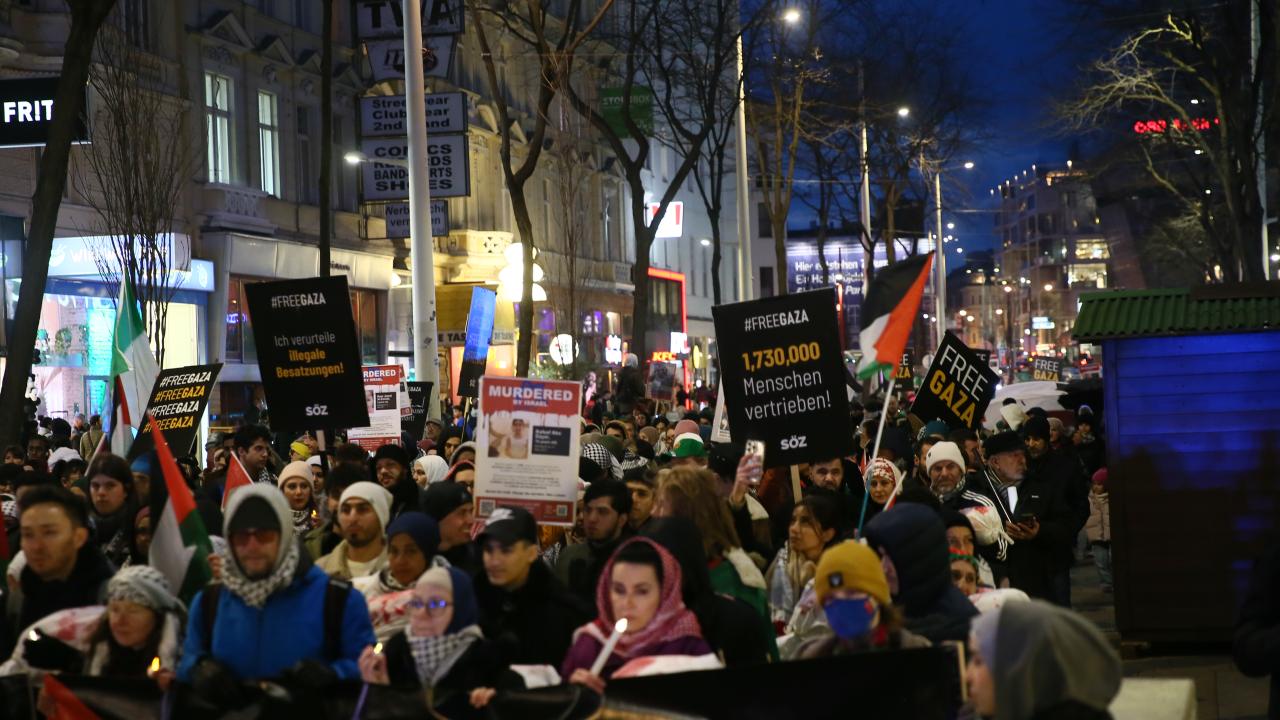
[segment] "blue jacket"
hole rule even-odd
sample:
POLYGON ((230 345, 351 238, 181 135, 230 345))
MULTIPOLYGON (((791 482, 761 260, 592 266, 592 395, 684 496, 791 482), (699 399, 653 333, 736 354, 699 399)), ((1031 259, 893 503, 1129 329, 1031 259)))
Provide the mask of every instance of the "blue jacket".
MULTIPOLYGON (((212 641, 205 637, 206 624, 203 617, 202 591, 191 602, 187 632, 177 676, 180 681, 189 683, 195 666, 202 658, 210 656, 224 663, 241 680, 274 678, 303 659, 324 660, 324 601, 329 577, 305 559, 290 586, 271 595, 262 610, 249 607, 241 598, 223 588, 219 596, 212 641)), ((342 680, 360 678, 357 661, 364 648, 376 642, 364 596, 353 589, 348 595, 343 617, 339 658, 328 663, 342 680)))

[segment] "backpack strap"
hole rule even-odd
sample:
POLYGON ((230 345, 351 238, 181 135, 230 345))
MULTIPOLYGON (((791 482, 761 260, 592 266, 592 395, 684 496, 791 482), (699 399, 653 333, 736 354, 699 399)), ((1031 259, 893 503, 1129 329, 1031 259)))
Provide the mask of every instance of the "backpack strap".
POLYGON ((331 661, 338 659, 341 653, 341 642, 345 609, 349 594, 352 589, 352 584, 344 579, 329 577, 326 588, 323 613, 324 617, 324 638, 323 647, 326 660, 331 661))
POLYGON ((212 655, 213 636, 218 606, 223 585, 219 583, 213 583, 206 586, 200 597, 200 602, 204 634, 208 653, 212 655))

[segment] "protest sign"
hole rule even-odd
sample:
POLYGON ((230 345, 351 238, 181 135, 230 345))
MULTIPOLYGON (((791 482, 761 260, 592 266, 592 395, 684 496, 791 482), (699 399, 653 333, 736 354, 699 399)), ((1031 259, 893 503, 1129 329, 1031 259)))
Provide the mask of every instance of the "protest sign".
POLYGON ((365 450, 374 451, 383 444, 401 444, 402 396, 403 368, 399 365, 362 366, 362 380, 369 421, 366 427, 353 427, 348 430, 348 440, 357 444, 365 450))
MULTIPOLYGON (((157 377, 147 404, 146 413, 153 417, 170 447, 179 455, 189 452, 198 434, 201 418, 205 411, 213 386, 222 366, 220 362, 215 364, 191 366, 163 370, 157 377)), ((152 451, 155 446, 150 423, 143 421, 126 457, 131 460, 152 451)))
POLYGON ((911 407, 911 413, 926 423, 939 418, 951 426, 975 429, 980 425, 988 404, 994 396, 999 377, 953 334, 947 331, 911 407))
POLYGON ((902 359, 896 371, 895 378, 899 383, 903 383, 902 387, 910 387, 913 376, 914 364, 912 354, 910 350, 906 350, 903 354, 902 359))
POLYGON ((577 382, 486 376, 480 379, 480 415, 475 435, 477 444, 475 485, 476 513, 478 518, 488 517, 499 506, 518 506, 528 509, 540 524, 572 526, 577 499, 580 432, 581 385, 577 382))
POLYGON ((1032 381, 1048 381, 1057 382, 1061 380, 1061 370, 1062 362, 1060 358, 1040 356, 1033 356, 1032 361, 1032 381))
POLYGON ((369 424, 360 369, 361 361, 346 275, 328 277, 245 284, 245 291, 263 383, 273 425, 292 430, 363 427, 369 424))
POLYGON ((771 467, 842 457, 852 451, 852 437, 834 289, 825 289, 712 307, 720 353, 725 401, 730 425, 738 441, 749 439, 766 441, 766 464, 771 467))
POLYGON ((987 367, 991 367, 992 351, 984 349, 971 348, 971 350, 978 359, 980 363, 987 367))
POLYGON ((458 395, 462 397, 478 397, 478 380, 484 375, 493 330, 496 308, 496 291, 477 286, 472 289, 472 298, 467 320, 462 364, 459 374, 458 395))
POLYGON ((645 396, 649 398, 666 401, 675 401, 675 385, 682 366, 678 363, 663 361, 652 361, 648 367, 648 373, 645 388, 645 396))
POLYGON ((716 442, 728 443, 732 441, 730 428, 727 415, 725 408, 723 382, 718 387, 711 433, 711 441, 716 442))
POLYGON ((428 404, 433 384, 429 382, 415 381, 406 381, 405 384, 409 400, 410 413, 402 416, 402 429, 406 431, 416 440, 422 439, 429 412, 428 404))

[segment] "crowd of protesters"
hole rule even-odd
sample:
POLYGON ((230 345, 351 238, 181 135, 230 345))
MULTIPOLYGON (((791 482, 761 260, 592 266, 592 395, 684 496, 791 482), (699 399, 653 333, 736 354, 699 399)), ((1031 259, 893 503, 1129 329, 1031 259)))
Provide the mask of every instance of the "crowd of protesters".
POLYGON ((525 508, 501 507, 479 520, 473 502, 477 450, 465 414, 426 425, 425 437, 369 449, 343 442, 324 455, 312 436, 288 437, 254 424, 209 437, 203 458, 178 462, 214 544, 213 581, 185 604, 147 556, 155 522, 148 489, 164 480, 151 455, 131 463, 101 450, 101 423, 77 418, 7 449, 0 476, 7 535, 3 674, 59 672, 139 677, 190 684, 194 698, 213 707, 236 705, 247 682, 274 677, 314 687, 341 680, 431 690, 432 703, 444 717, 472 716, 506 692, 560 682, 606 692, 609 683, 663 658, 679 669, 737 666, 955 643, 968 646, 969 714, 997 718, 1103 717, 1119 686, 1119 660, 1099 631, 1070 611, 1069 568, 1089 553, 1110 591, 1108 481, 1100 430, 1088 406, 1067 421, 1009 406, 998 429, 982 436, 935 421, 923 425, 896 407, 858 406, 853 453, 791 468, 767 467, 737 444, 711 442, 712 397, 660 412, 638 397, 623 404, 601 394, 583 410, 575 526, 541 527, 525 508), (237 461, 254 482, 227 491, 229 466, 237 461), (889 412, 878 453, 872 453, 881 411, 889 412))

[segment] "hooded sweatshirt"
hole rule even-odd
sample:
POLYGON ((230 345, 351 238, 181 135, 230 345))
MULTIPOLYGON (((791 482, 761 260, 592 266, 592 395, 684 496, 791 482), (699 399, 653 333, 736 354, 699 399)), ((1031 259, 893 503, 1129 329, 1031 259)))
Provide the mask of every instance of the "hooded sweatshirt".
POLYGON ((935 512, 926 506, 913 503, 902 503, 876 516, 866 527, 866 537, 869 545, 883 557, 888 556, 896 573, 897 587, 893 593, 894 601, 903 608, 906 628, 936 644, 948 640, 964 641, 968 636, 969 620, 978 612, 965 595, 952 584, 948 548, 943 522, 935 512))
POLYGON ((1029 720, 1052 717, 1109 717, 1106 710, 1120 689, 1122 669, 1119 657, 1095 625, 1074 612, 1040 601, 1009 603, 978 618, 973 624, 973 637, 995 681, 996 709, 994 720, 1029 720))

